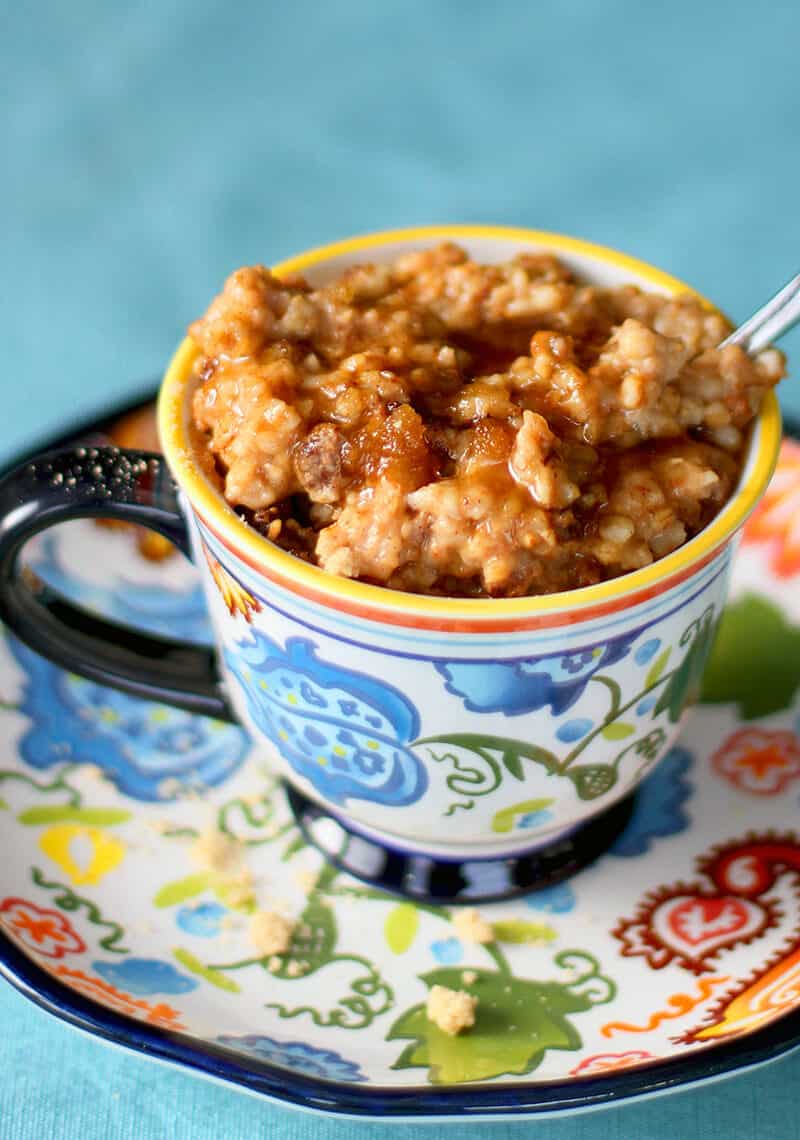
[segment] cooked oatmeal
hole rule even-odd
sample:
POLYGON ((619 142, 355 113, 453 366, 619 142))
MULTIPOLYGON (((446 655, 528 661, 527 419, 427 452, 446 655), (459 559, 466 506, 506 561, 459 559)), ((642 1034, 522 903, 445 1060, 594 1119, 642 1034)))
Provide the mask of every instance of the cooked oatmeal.
POLYGON ((258 911, 251 920, 249 930, 251 941, 262 956, 281 955, 287 953, 290 948, 296 922, 274 911, 258 911))
POLYGON ((233 508, 270 540, 332 573, 404 590, 444 595, 505 596, 546 593, 581 587, 646 565, 675 549, 704 527, 726 501, 737 479, 745 430, 783 373, 783 356, 772 348, 752 359, 739 347, 716 348, 731 328, 693 296, 665 297, 630 286, 608 289, 584 284, 551 253, 523 253, 503 265, 479 265, 457 246, 449 243, 381 265, 358 265, 318 290, 298 277, 278 279, 262 266, 239 269, 189 332, 199 349, 192 411, 200 452, 233 508))

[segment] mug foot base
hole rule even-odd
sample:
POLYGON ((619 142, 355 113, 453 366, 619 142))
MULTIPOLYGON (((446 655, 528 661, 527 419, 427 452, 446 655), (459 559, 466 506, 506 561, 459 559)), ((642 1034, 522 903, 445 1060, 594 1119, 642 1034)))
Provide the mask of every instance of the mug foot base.
POLYGON ((447 858, 406 850, 388 837, 378 838, 361 832, 287 785, 288 804, 305 838, 322 852, 332 864, 375 887, 421 901, 440 903, 468 903, 497 901, 554 885, 586 866, 606 850, 626 826, 633 807, 633 794, 566 834, 562 833, 528 850, 510 855, 468 858, 447 858))

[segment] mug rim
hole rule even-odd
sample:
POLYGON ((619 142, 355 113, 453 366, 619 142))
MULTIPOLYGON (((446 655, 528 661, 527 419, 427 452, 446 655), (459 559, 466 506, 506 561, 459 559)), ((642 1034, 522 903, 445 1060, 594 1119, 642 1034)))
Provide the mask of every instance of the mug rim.
MULTIPOLYGON (((204 525, 228 548, 257 571, 288 589, 323 605, 384 621, 445 629, 509 629, 558 623, 559 613, 570 623, 634 604, 688 577, 708 563, 741 527, 757 505, 775 469, 781 440, 781 413, 774 390, 769 390, 753 425, 737 490, 711 522, 697 535, 671 553, 649 565, 593 585, 552 594, 509 598, 458 598, 409 593, 338 576, 288 553, 261 535, 236 514, 196 461, 189 431, 186 389, 199 350, 188 335, 178 347, 165 373, 158 399, 158 428, 163 451, 172 474, 204 525)), ((683 281, 634 257, 605 246, 561 234, 522 228, 466 224, 417 227, 375 232, 312 248, 271 267, 276 276, 297 273, 341 255, 398 243, 454 238, 492 238, 587 257, 635 274, 667 294, 689 293, 699 298, 710 310, 716 306, 683 281)))

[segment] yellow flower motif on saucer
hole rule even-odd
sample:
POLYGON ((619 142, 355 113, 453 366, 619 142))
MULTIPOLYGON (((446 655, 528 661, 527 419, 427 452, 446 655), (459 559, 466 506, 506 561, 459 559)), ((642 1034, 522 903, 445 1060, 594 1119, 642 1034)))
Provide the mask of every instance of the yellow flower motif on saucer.
POLYGON ((238 612, 249 624, 252 620, 252 615, 262 610, 261 603, 232 576, 228 572, 211 553, 207 547, 203 546, 205 557, 213 580, 218 589, 229 612, 233 618, 238 612))
POLYGON ((94 885, 120 864, 126 853, 126 845, 97 827, 65 823, 48 827, 39 838, 39 845, 42 851, 62 869, 74 885, 94 885))

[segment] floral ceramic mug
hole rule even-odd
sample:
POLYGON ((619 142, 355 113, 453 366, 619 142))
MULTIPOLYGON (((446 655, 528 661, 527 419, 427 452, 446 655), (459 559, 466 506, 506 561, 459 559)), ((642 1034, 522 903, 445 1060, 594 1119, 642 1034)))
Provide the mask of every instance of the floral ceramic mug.
MULTIPOLYGON (((559 595, 506 599, 454 599, 412 595, 335 577, 286 553, 243 523, 204 475, 190 444, 188 393, 196 347, 185 339, 167 370, 160 397, 159 424, 165 458, 111 449, 82 448, 44 455, 16 470, 0 486, 0 617, 35 649, 78 673, 207 715, 243 721, 293 787, 359 839, 446 861, 503 858, 555 844, 630 792, 670 748, 699 681, 722 609, 736 536, 766 487, 780 446, 780 417, 771 393, 751 434, 742 477, 730 501, 700 535, 653 565, 610 581, 559 595), (72 607, 18 569, 18 552, 31 535, 56 521, 85 515, 114 517, 150 526, 166 535, 194 560, 203 578, 216 641, 215 652, 117 629, 72 607)), ((479 262, 503 261, 522 249, 553 251, 583 278, 608 287, 628 282, 670 294, 687 288, 654 268, 607 249, 558 235, 466 225, 397 232, 360 238, 306 253, 276 268, 277 274, 300 271, 318 285, 360 260, 380 261, 454 237, 479 262)))

